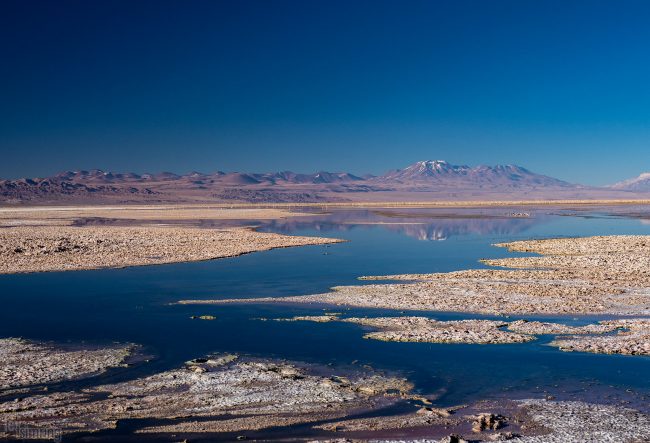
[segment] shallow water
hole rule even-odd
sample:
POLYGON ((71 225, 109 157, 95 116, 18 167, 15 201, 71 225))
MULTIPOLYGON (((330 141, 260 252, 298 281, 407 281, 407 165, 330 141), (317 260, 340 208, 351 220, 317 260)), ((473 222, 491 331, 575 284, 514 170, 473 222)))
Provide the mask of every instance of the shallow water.
MULTIPOLYGON (((301 305, 237 305, 191 306, 170 304, 181 299, 261 297, 320 293, 335 285, 364 284, 355 278, 365 275, 452 271, 482 266, 477 259, 513 255, 501 248, 491 247, 492 243, 531 238, 623 234, 650 234, 650 226, 638 220, 603 215, 596 212, 566 215, 552 209, 531 211, 531 217, 513 218, 505 217, 512 210, 381 210, 340 210, 317 216, 258 222, 261 230, 285 233, 337 237, 350 241, 330 246, 312 246, 269 251, 214 261, 108 270, 0 276, 0 337, 23 337, 40 340, 101 343, 116 341, 142 344, 156 358, 132 371, 116 371, 107 378, 117 380, 176 367, 186 360, 214 352, 232 352, 341 366, 369 365, 378 370, 396 371, 412 380, 422 394, 436 395, 438 405, 450 405, 503 396, 523 397, 547 393, 564 398, 625 400, 643 408, 650 393, 650 358, 567 353, 544 345, 550 338, 543 337, 531 343, 500 345, 454 345, 382 342, 362 339, 363 328, 354 324, 259 321, 260 317, 275 318, 322 313, 322 307, 301 305), (216 315, 215 321, 190 320, 191 315, 216 315)), ((473 315, 428 312, 419 314, 438 319, 455 319, 481 317, 473 315)), ((378 315, 396 312, 364 309, 345 310, 349 315, 378 315)), ((583 323, 592 319, 561 317, 560 322, 583 323)))

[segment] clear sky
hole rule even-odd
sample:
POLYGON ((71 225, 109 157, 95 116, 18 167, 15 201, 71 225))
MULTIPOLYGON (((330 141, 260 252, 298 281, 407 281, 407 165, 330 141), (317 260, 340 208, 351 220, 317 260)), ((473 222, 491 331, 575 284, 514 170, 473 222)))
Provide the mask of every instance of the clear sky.
POLYGON ((442 159, 462 165, 513 163, 559 178, 589 184, 606 184, 650 170, 650 1, 492 0, 405 1, 359 0, 231 0, 133 1, 3 0, 0 4, 0 177, 43 176, 69 169, 103 169, 119 171, 205 171, 341 170, 356 173, 379 173, 424 159, 442 159))

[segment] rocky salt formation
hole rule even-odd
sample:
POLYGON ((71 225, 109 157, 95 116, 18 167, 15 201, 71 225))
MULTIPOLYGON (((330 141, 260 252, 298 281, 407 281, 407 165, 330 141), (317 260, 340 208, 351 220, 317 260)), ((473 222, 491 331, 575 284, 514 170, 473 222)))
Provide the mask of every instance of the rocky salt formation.
POLYGON ((231 257, 253 252, 285 247, 330 244, 341 240, 312 237, 300 237, 258 232, 244 228, 217 230, 182 227, 120 227, 116 226, 92 227, 43 226, 39 227, 16 227, 0 230, 0 274, 9 273, 95 269, 207 260, 226 257, 231 257))
POLYGON ((481 413, 476 416, 472 425, 472 431, 476 433, 480 433, 489 430, 495 431, 500 429, 504 427, 507 423, 507 418, 499 414, 487 413, 481 413))
POLYGON ((365 334, 363 338, 401 342, 462 343, 471 344, 489 344, 522 343, 534 340, 536 335, 559 335, 572 334, 572 337, 563 337, 551 342, 550 346, 556 346, 565 351, 579 350, 590 352, 636 354, 648 354, 650 347, 650 320, 643 319, 631 320, 614 320, 580 326, 572 326, 556 323, 521 320, 510 322, 483 320, 440 321, 423 317, 410 317, 342 318, 337 315, 328 314, 319 316, 298 316, 287 319, 276 319, 280 321, 309 321, 322 323, 337 322, 354 323, 380 330, 365 334), (614 336, 601 335, 622 329, 629 329, 614 336))
POLYGON ((583 326, 570 326, 558 323, 553 323, 534 321, 519 320, 508 323, 507 328, 508 330, 524 334, 540 335, 581 334, 603 334, 614 331, 620 328, 620 325, 614 322, 602 322, 598 324, 591 324, 583 326))
POLYGON ((475 344, 522 343, 534 340, 534 336, 507 331, 502 328, 509 324, 504 322, 485 320, 438 321, 424 317, 409 317, 343 318, 331 315, 325 316, 299 316, 288 320, 326 322, 337 321, 357 324, 379 330, 380 331, 365 333, 364 338, 386 341, 407 342, 455 343, 475 344))
POLYGON ((511 401, 489 401, 461 407, 446 414, 422 409, 416 413, 393 416, 383 416, 333 421, 314 428, 343 433, 358 433, 353 435, 372 435, 376 438, 360 440, 341 438, 337 440, 317 440, 322 442, 371 441, 386 443, 458 443, 504 441, 520 443, 565 443, 569 442, 636 443, 650 441, 650 416, 636 410, 618 406, 594 404, 572 401, 551 401, 536 399, 511 401), (508 412, 508 417, 496 412, 482 412, 467 414, 472 411, 482 411, 484 407, 496 411, 508 412), (382 438, 384 430, 404 438, 382 438))
POLYGON ((135 432, 154 433, 183 432, 234 432, 343 417, 354 410, 370 410, 375 405, 385 405, 398 400, 411 389, 411 385, 402 379, 370 374, 358 374, 348 377, 313 375, 309 370, 282 361, 241 360, 233 356, 216 356, 190 361, 185 367, 130 381, 80 390, 28 397, 19 402, 0 403, 0 413, 6 421, 17 422, 38 428, 58 428, 67 433, 83 431, 87 432, 116 427, 119 420, 138 418, 147 419, 183 419, 156 426, 148 424, 135 432))
POLYGON ((613 285, 622 286, 637 286, 650 287, 650 236, 596 236, 598 237, 568 238, 521 241, 499 244, 495 246, 506 247, 510 251, 543 254, 536 257, 520 257, 484 260, 486 264, 503 267, 525 269, 535 268, 552 270, 559 273, 558 278, 580 278, 592 282, 609 282, 613 285))
POLYGON ((291 318, 285 319, 281 318, 275 320, 280 321, 308 321, 320 323, 324 323, 336 321, 343 321, 338 315, 326 314, 327 315, 313 316, 296 316, 291 318))
MULTIPOLYGON (((397 401, 415 398, 410 393, 412 387, 406 380, 369 373, 355 373, 345 377, 324 375, 324 369, 313 370, 283 361, 241 359, 234 355, 217 355, 188 361, 184 367, 125 382, 25 397, 17 401, 0 401, 0 413, 5 421, 35 430, 31 435, 41 435, 35 431, 57 429, 64 434, 114 429, 122 419, 149 419, 133 430, 136 434, 233 433, 244 436, 250 431, 315 422, 314 429, 346 435, 372 435, 375 441, 401 430, 413 430, 437 438, 454 433, 455 437, 442 441, 487 441, 504 440, 533 443, 550 443, 572 441, 637 442, 650 440, 650 416, 631 409, 578 402, 562 402, 539 400, 483 402, 479 404, 448 409, 422 407, 416 412, 385 416, 350 417, 357 414, 385 407, 397 401), (161 420, 161 424, 152 424, 152 420, 161 420)), ((27 356, 47 358, 60 353, 59 363, 73 361, 72 365, 80 365, 94 358, 91 354, 75 355, 49 348, 49 355, 41 356, 42 347, 31 350, 18 340, 5 340, 14 351, 23 350, 27 356)), ((65 377, 87 375, 75 366, 74 372, 65 369, 65 377)), ((6 428, 1 438, 13 438, 12 429, 6 428)), ((47 380, 60 380, 59 375, 47 380)))
POLYGON ((529 399, 492 405, 496 409, 508 409, 513 415, 514 419, 510 420, 499 414, 486 412, 473 416, 466 416, 450 421, 451 425, 445 427, 447 436, 443 438, 373 439, 385 443, 409 442, 414 443, 460 443, 498 441, 507 441, 515 443, 566 443, 570 442, 591 443, 638 443, 650 441, 650 416, 633 409, 610 405, 593 404, 573 401, 550 401, 535 399, 529 399), (470 421, 471 430, 466 430, 470 421))
POLYGON ((559 347, 562 351, 572 351, 608 354, 641 355, 650 355, 650 319, 634 319, 614 320, 601 322, 602 326, 607 328, 620 329, 620 331, 613 335, 597 336, 578 336, 560 337, 553 341, 550 345, 559 347))
POLYGON ((483 261, 489 265, 518 268, 513 270, 499 269, 483 269, 431 274, 410 274, 362 278, 366 280, 409 280, 413 282, 333 287, 332 292, 307 296, 219 301, 198 301, 188 300, 183 303, 266 302, 314 303, 403 310, 449 311, 494 314, 600 314, 650 315, 650 236, 613 236, 609 237, 574 238, 513 242, 496 245, 520 252, 533 252, 547 255, 539 257, 521 257, 483 261))
POLYGON ((539 400, 524 400, 519 402, 524 413, 530 418, 529 423, 522 427, 529 434, 541 434, 512 439, 513 442, 538 443, 595 442, 604 443, 618 443, 622 442, 637 443, 650 441, 650 416, 635 410, 613 405, 605 405, 566 401, 562 402, 539 400))
POLYGON ((100 374, 111 368, 121 366, 134 350, 133 345, 105 347, 93 349, 88 348, 80 349, 67 349, 21 339, 0 339, 0 394, 5 390, 59 382, 67 380, 75 380, 100 374))

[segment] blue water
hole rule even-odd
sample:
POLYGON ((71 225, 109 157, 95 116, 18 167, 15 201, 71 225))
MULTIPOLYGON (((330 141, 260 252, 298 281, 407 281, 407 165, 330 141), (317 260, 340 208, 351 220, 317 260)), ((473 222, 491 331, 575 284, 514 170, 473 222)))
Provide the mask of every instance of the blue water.
MULTIPOLYGON (((273 250, 223 260, 109 270, 0 276, 0 336, 77 343, 131 342, 140 344, 155 358, 131 371, 123 371, 115 377, 130 377, 177 367, 187 360, 214 352, 230 352, 342 366, 369 365, 378 370, 396 372, 410 378, 422 394, 435 394, 439 405, 451 405, 489 397, 547 392, 554 395, 585 399, 606 391, 608 395, 625 395, 629 389, 639 398, 650 394, 650 358, 566 353, 545 345, 547 337, 531 343, 510 345, 451 345, 382 342, 362 339, 363 329, 357 325, 340 323, 282 322, 256 320, 261 317, 276 318, 322 313, 322 307, 275 305, 235 305, 191 306, 170 304, 179 300, 279 296, 318 293, 336 285, 363 284, 356 278, 361 275, 438 272, 480 267, 479 258, 512 256, 505 249, 492 247, 492 243, 531 238, 619 234, 650 234, 650 227, 637 220, 606 216, 582 217, 551 215, 541 211, 526 219, 475 218, 485 213, 455 211, 456 219, 449 210, 394 211, 394 215, 379 215, 372 211, 358 210, 271 222, 260 222, 262 230, 303 235, 331 236, 350 240, 342 244, 273 250), (216 315, 216 321, 190 320, 190 315, 216 315), (370 221, 411 224, 370 225, 370 221)), ((469 314, 417 313, 439 319, 478 318, 469 314)), ((349 315, 390 315, 396 312, 350 308, 349 315)), ((585 322, 593 319, 559 318, 565 322, 585 322)))

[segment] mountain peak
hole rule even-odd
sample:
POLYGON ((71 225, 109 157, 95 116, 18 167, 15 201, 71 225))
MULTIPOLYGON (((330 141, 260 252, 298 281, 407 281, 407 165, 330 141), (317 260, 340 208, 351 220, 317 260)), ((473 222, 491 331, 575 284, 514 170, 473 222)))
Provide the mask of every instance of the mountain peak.
POLYGON ((381 177, 385 179, 401 181, 408 181, 428 179, 443 175, 453 175, 462 174, 469 169, 467 166, 461 166, 453 165, 443 160, 422 160, 424 161, 419 161, 400 170, 392 171, 381 177))
POLYGON ((392 171, 376 179, 383 182, 397 182, 403 184, 415 184, 420 187, 429 185, 442 186, 454 186, 475 187, 479 189, 485 187, 495 188, 500 187, 504 188, 525 187, 541 187, 552 186, 567 187, 568 183, 542 175, 534 173, 517 165, 499 165, 493 166, 483 165, 472 167, 465 165, 455 165, 443 160, 423 160, 410 165, 403 169, 392 171))
POLYGON ((414 163, 418 165, 429 166, 443 165, 448 164, 448 162, 444 160, 424 160, 414 163))
POLYGON ((644 172, 637 177, 619 182, 608 187, 612 189, 630 191, 650 191, 650 172, 644 172))

